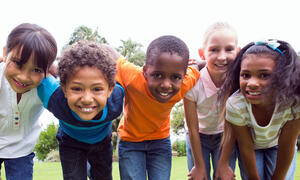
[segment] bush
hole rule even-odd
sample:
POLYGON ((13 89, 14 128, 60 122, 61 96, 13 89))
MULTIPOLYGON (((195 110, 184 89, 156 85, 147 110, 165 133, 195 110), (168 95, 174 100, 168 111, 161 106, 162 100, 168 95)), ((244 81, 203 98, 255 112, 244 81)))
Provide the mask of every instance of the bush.
POLYGON ((185 140, 181 140, 179 141, 175 141, 172 146, 172 150, 176 151, 178 154, 178 156, 186 156, 186 142, 185 140))
POLYGON ((51 151, 51 152, 47 154, 46 158, 43 160, 46 162, 60 162, 59 150, 58 152, 58 150, 55 150, 51 151))
POLYGON ((53 150, 58 150, 58 142, 56 139, 56 134, 58 127, 58 125, 56 125, 53 123, 47 127, 47 129, 41 132, 38 142, 35 147, 34 152, 35 150, 38 159, 44 161, 47 156, 47 154, 53 150))

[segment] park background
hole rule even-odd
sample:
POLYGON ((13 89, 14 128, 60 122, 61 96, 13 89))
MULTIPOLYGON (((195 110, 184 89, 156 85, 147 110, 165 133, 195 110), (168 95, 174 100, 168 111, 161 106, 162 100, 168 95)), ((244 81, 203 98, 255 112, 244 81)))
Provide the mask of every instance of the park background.
MULTIPOLYGON (((300 55, 300 40, 299 35, 300 31, 298 7, 297 1, 289 0, 284 1, 274 0, 255 0, 249 1, 239 0, 229 0, 225 1, 217 0, 192 0, 188 1, 168 0, 154 0, 150 1, 138 0, 112 0, 108 1, 100 0, 46 0, 42 1, 34 0, 12 0, 1 2, 0 14, 2 18, 0 28, 0 47, 4 46, 8 34, 18 24, 26 22, 37 24, 45 28, 54 36, 57 41, 59 51, 58 56, 60 56, 62 49, 80 39, 87 39, 109 44, 130 60, 138 65, 143 66, 146 48, 151 41, 159 36, 168 34, 177 36, 186 42, 190 50, 190 58, 199 59, 198 50, 201 46, 203 34, 208 26, 217 21, 224 21, 233 25, 237 30, 241 47, 249 42, 269 38, 281 39, 290 43, 300 55)), ((36 148, 37 156, 35 164, 34 179, 62 179, 60 163, 51 161, 57 161, 58 157, 55 135, 58 122, 49 112, 45 111, 39 119, 44 131, 36 148)), ((172 123, 171 136, 174 154, 171 179, 186 179, 187 169, 186 164, 183 121, 183 112, 182 103, 178 103, 172 112, 172 123)), ((296 179, 300 179, 300 158, 298 155, 297 164, 296 179)), ((114 179, 118 179, 118 171, 117 162, 114 162, 114 179)), ((116 144, 116 136, 114 136, 114 147, 116 144)))

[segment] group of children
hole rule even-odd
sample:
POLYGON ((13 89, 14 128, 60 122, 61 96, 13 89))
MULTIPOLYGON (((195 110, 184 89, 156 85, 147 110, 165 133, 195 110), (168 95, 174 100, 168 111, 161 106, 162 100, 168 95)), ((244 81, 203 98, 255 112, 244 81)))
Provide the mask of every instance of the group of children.
POLYGON ((120 137, 118 149, 120 178, 124 180, 170 180, 172 154, 170 138, 170 114, 173 106, 183 98, 188 134, 187 139, 188 179, 210 179, 210 156, 214 171, 213 179, 235 179, 234 171, 236 159, 238 156, 242 179, 292 179, 295 171, 296 141, 300 131, 300 61, 292 47, 287 42, 276 40, 269 40, 251 43, 240 49, 238 45, 237 33, 228 23, 216 23, 209 28, 204 36, 203 46, 199 51, 201 58, 206 61, 206 66, 199 70, 189 66, 189 51, 187 45, 180 39, 174 36, 161 36, 151 42, 147 49, 145 66, 141 67, 136 66, 125 59, 109 46, 92 42, 80 41, 64 50, 58 64, 58 79, 54 78, 48 71, 56 57, 57 49, 55 40, 49 32, 37 25, 25 23, 18 26, 9 34, 3 55, 3 61, 0 65, 0 163, 4 162, 7 179, 32 179, 34 154, 33 150, 41 130, 37 121, 45 106, 59 121, 59 128, 56 136, 59 143, 59 150, 64 179, 86 179, 88 173, 91 180, 112 179, 112 161, 111 128, 112 120, 124 112, 117 131, 120 137))

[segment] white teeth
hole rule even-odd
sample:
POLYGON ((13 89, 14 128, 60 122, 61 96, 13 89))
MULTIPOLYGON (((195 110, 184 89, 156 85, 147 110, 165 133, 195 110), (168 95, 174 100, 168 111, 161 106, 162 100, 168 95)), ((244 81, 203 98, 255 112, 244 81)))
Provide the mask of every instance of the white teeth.
POLYGON ((262 93, 258 92, 248 92, 248 94, 253 95, 260 95, 262 93))
POLYGON ((160 92, 160 95, 163 96, 167 96, 169 94, 167 93, 160 92))
POLYGON ((84 112, 90 112, 94 109, 92 108, 82 108, 80 109, 84 112))

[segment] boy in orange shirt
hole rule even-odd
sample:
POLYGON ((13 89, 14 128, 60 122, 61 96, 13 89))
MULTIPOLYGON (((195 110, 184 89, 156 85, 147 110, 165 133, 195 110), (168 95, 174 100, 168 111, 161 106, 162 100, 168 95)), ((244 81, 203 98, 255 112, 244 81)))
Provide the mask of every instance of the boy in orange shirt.
POLYGON ((183 98, 185 93, 193 87, 199 78, 199 71, 188 66, 189 54, 188 48, 184 42, 175 36, 161 36, 151 42, 147 49, 146 58, 146 62, 143 68, 138 67, 127 61, 122 57, 118 59, 117 66, 118 69, 117 80, 125 90, 124 114, 119 125, 118 132, 120 137, 119 148, 119 164, 120 176, 122 180, 132 179, 136 179, 140 180, 147 179, 164 180, 170 179, 171 163, 171 144, 169 135, 170 129, 170 113, 173 106, 183 98))

